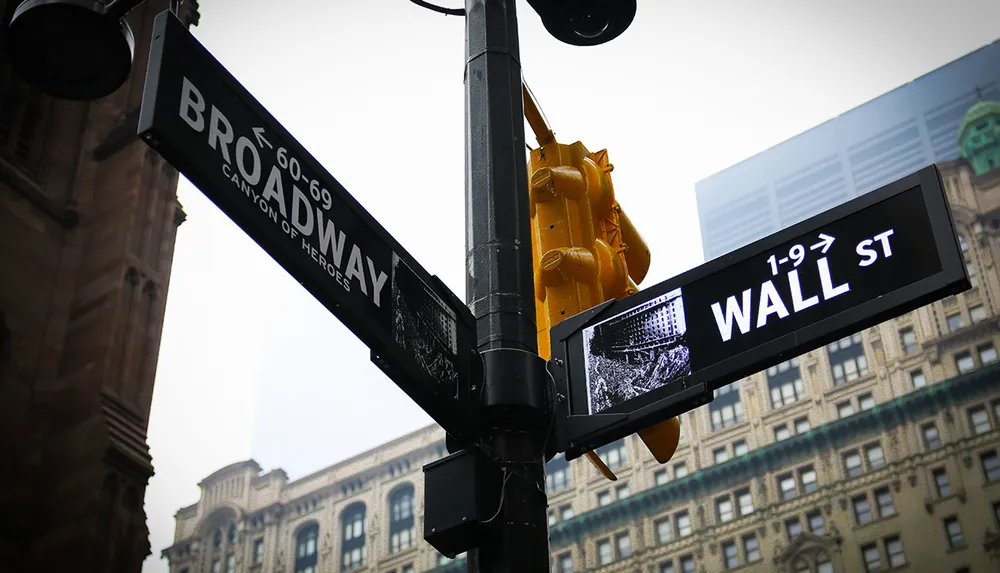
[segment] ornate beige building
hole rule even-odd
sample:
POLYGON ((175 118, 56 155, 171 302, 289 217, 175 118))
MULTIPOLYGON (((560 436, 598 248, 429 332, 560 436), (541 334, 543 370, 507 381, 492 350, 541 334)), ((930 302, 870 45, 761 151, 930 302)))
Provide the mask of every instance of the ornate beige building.
MULTIPOLYGON (((976 163, 980 151, 995 153, 1000 142, 1000 103, 980 102, 962 120, 963 158, 941 165, 974 288, 848 337, 720 389, 713 403, 682 416, 682 442, 671 462, 659 466, 634 436, 598 450, 620 478, 610 483, 585 462, 555 458, 547 465, 553 571, 641 571, 645 573, 712 573, 736 568, 749 573, 846 573, 884 571, 979 573, 1000 571, 1000 323, 1000 170, 992 160, 976 163)), ((173 573, 291 573, 459 571, 464 565, 442 558, 422 540, 422 465, 444 455, 443 431, 431 426, 291 483, 280 469, 265 473, 252 460, 223 468, 201 482, 201 501, 178 512, 174 545, 163 551, 173 573)))

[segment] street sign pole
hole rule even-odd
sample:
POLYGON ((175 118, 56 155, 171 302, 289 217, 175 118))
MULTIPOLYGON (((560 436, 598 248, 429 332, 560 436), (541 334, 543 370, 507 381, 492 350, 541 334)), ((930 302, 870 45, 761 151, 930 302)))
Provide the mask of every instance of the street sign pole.
POLYGON ((480 390, 484 430, 479 445, 495 462, 503 483, 495 515, 487 518, 481 545, 470 551, 468 566, 469 573, 542 573, 548 570, 548 537, 544 480, 544 449, 551 416, 545 362, 537 355, 529 210, 517 24, 514 0, 466 0, 466 134, 467 302, 476 320, 479 351, 483 361, 484 380, 480 390))

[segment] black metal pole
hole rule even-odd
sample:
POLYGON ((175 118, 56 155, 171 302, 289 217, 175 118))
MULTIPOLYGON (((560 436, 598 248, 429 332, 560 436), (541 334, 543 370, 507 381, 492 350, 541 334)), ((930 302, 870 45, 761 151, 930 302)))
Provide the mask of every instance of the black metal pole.
POLYGON ((543 573, 548 571, 548 538, 543 460, 549 408, 544 363, 537 355, 533 279, 521 78, 515 0, 466 0, 466 126, 467 300, 477 321, 478 347, 486 367, 483 388, 484 434, 480 445, 496 462, 491 482, 501 478, 503 486, 496 515, 486 523, 482 546, 469 552, 469 573, 543 573))

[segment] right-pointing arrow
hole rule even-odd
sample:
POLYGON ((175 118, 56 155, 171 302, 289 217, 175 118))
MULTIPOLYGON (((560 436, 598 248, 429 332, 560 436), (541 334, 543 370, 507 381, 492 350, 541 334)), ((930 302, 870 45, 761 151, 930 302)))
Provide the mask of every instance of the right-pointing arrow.
POLYGON ((835 239, 834 237, 827 235, 823 233, 819 233, 820 242, 815 244, 810 247, 810 250, 815 250, 819 248, 824 255, 833 243, 835 239))

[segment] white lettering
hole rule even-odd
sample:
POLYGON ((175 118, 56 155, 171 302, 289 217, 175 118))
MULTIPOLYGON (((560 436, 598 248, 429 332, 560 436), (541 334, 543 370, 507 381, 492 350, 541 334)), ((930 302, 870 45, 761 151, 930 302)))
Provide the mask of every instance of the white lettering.
POLYGON ((888 238, 895 232, 891 229, 886 231, 875 236, 874 239, 882 243, 883 251, 884 256, 887 258, 892 256, 892 251, 889 242, 888 238))
POLYGON ((865 239, 858 244, 856 248, 857 254, 863 257, 868 257, 860 262, 859 261, 859 266, 866 267, 874 263, 878 257, 877 252, 870 248, 869 247, 873 244, 873 240, 869 239, 865 239))
POLYGON ((362 293, 367 294, 367 287, 364 275, 361 250, 357 245, 353 245, 349 259, 346 274, 348 281, 353 277, 358 279, 358 280, 362 293))
POLYGON ((798 312, 805 309, 818 304, 819 300, 818 294, 803 300, 803 298, 801 286, 797 270, 791 270, 788 274, 794 312, 798 312))
POLYGON ((373 261, 368 257, 366 257, 371 280, 372 280, 373 290, 373 298, 374 304, 378 307, 380 307, 380 293, 386 281, 387 277, 385 272, 376 273, 373 261))
POLYGON ((204 131, 204 119, 203 112, 205 111, 206 105, 204 98, 194 85, 185 77, 183 77, 182 90, 179 114, 182 119, 193 129, 197 132, 204 131), (194 114, 192 118, 191 111, 194 114))
POLYGON ((209 145, 214 149, 219 149, 226 163, 231 163, 228 147, 227 146, 233 142, 234 136, 233 129, 227 118, 214 105, 211 107, 210 122, 210 128, 208 138, 209 145), (225 130, 220 130, 220 127, 225 127, 225 130), (221 147, 216 147, 217 141, 221 147))
POLYGON ((741 333, 745 334, 750 330, 751 311, 751 289, 743 290, 742 297, 742 306, 737 302, 735 296, 729 296, 726 302, 726 309, 724 318, 719 303, 712 303, 712 310, 723 341, 729 341, 732 336, 733 321, 735 321, 741 333))
POLYGON ((789 313, 771 280, 769 280, 762 284, 756 328, 760 328, 766 325, 767 319, 770 314, 777 314, 779 319, 787 317, 789 313))
POLYGON ((277 166, 273 166, 269 175, 262 196, 265 200, 275 199, 278 203, 278 208, 282 216, 287 218, 287 211, 286 211, 281 174, 277 166))
POLYGON ((341 268, 342 255, 346 236, 343 231, 337 232, 332 220, 327 219, 325 226, 321 210, 317 206, 316 211, 320 252, 324 255, 328 254, 328 249, 334 265, 339 269, 341 268))
POLYGON ((837 286, 833 286, 833 282, 828 264, 827 257, 817 259, 817 265, 819 270, 824 300, 828 300, 851 290, 848 282, 837 286))
POLYGON ((259 154, 256 147, 247 137, 241 136, 238 140, 236 146, 236 161, 238 169, 245 180, 252 186, 258 185, 261 174, 261 164, 259 154), (253 161, 252 168, 248 174, 244 161, 245 154, 248 149, 253 161))
POLYGON ((312 232, 314 224, 312 209, 310 202, 299 188, 293 185, 292 210, 292 224, 305 236, 309 236, 312 232), (301 215, 304 214, 306 218, 305 223, 301 222, 301 215))

